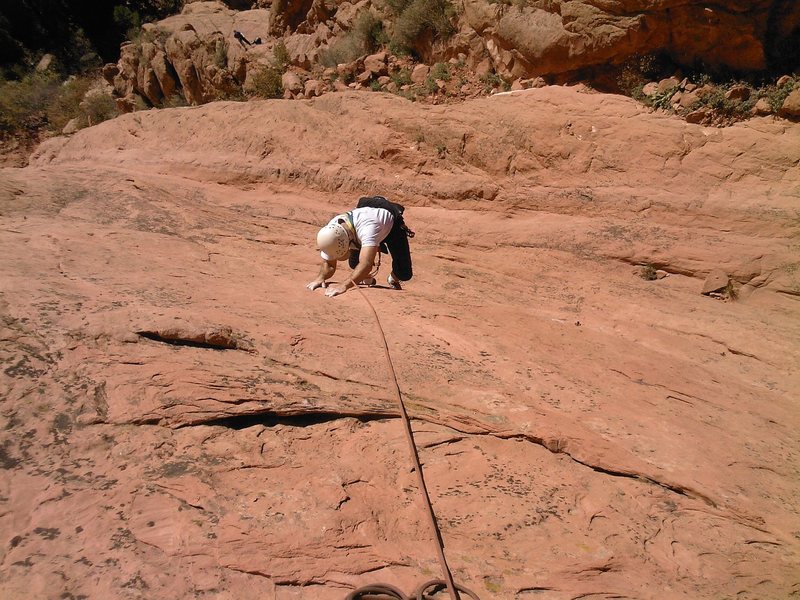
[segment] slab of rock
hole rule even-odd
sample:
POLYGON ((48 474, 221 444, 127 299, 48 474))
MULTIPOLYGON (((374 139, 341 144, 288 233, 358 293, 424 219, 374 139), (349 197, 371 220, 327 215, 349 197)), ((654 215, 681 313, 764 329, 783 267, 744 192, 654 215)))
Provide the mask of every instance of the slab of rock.
POLYGON ((375 357, 382 343, 365 301, 354 289, 333 299, 305 288, 317 272, 314 231, 370 189, 406 204, 416 276, 402 290, 364 289, 379 311, 418 442, 430 493, 456 579, 486 600, 521 597, 538 588, 559 599, 621 594, 632 598, 789 598, 796 588, 800 541, 796 538, 800 415, 796 409, 796 349, 800 328, 794 315, 796 214, 800 124, 758 119, 727 128, 702 128, 656 114, 625 97, 553 87, 432 107, 387 94, 329 93, 311 102, 212 103, 178 111, 143 111, 43 142, 26 168, 0 170, 0 283, 0 382, 3 424, 0 428, 0 597, 14 599, 63 597, 340 600, 355 586, 385 580, 409 592, 429 578, 434 554, 384 361, 375 357), (756 289, 749 300, 729 305, 696 298, 704 275, 716 267, 756 289), (661 264, 682 275, 653 284, 634 278, 620 264, 661 264), (450 150, 435 160, 438 143, 450 150))
POLYGON ((709 273, 704 282, 701 292, 701 294, 706 295, 723 290, 728 286, 730 280, 728 275, 726 272, 719 269, 714 269, 709 273))

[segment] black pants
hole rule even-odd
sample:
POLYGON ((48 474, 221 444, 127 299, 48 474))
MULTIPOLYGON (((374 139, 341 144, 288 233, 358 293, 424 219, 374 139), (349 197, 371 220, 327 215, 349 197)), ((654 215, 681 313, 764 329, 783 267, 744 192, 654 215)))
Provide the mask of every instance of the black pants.
MULTIPOLYGON (((381 243, 381 250, 385 252, 387 248, 392 258, 392 270, 399 281, 409 281, 412 277, 412 265, 408 237, 400 219, 395 219, 394 224, 389 234, 381 243)), ((359 250, 351 250, 349 258, 349 265, 352 269, 356 268, 359 262, 359 250)))

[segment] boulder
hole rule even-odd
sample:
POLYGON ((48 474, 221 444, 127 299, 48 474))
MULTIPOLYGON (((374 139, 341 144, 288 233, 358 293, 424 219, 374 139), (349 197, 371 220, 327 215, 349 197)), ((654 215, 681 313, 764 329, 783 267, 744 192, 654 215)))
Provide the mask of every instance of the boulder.
POLYGON ((387 61, 387 56, 386 52, 375 53, 364 58, 364 69, 376 76, 384 75, 388 72, 387 61))
POLYGON ((370 3, 370 0, 362 0, 352 3, 344 2, 339 5, 334 17, 335 23, 344 31, 351 29, 353 23, 358 13, 367 9, 370 3))
POLYGON ((777 87, 783 87, 788 84, 792 81, 792 77, 789 75, 784 75, 779 78, 778 79, 776 83, 777 87))
POLYGON ((787 96, 782 105, 780 111, 781 116, 793 118, 800 118, 800 88, 796 88, 787 96))
POLYGON ((686 122, 694 124, 699 124, 704 122, 709 119, 712 113, 708 108, 702 108, 691 112, 686 116, 686 122))
POLYGON ((136 91, 142 96, 148 100, 151 105, 156 106, 160 104, 163 98, 162 90, 151 63, 159 49, 152 43, 146 42, 140 45, 140 53, 136 73, 136 91))
POLYGON ((68 122, 63 129, 62 132, 65 135, 70 135, 78 131, 81 127, 81 117, 75 117, 68 122))
POLYGON ((350 80, 354 78, 358 69, 357 60, 349 63, 342 63, 337 65, 336 71, 341 79, 350 80))
POLYGON ((152 70, 157 80, 164 98, 168 98, 174 94, 177 84, 173 75, 174 72, 167 60, 166 54, 162 51, 158 50, 151 60, 151 64, 152 70))
POLYGON ((733 85, 725 94, 725 98, 730 100, 739 101, 747 101, 750 97, 751 91, 749 87, 745 85, 733 85))
POLYGON ((728 286, 730 280, 726 272, 719 269, 714 269, 709 273, 704 282, 701 294, 706 295, 723 290, 728 286))
POLYGON ((41 58, 34 69, 38 72, 43 72, 48 70, 53 65, 55 58, 54 54, 46 53, 41 58))
POLYGON ((772 108, 769 102, 766 98, 760 98, 754 106, 752 111, 754 115, 763 116, 768 115, 773 113, 772 108))
POLYGON ((372 78, 372 74, 369 70, 365 70, 356 76, 356 80, 358 83, 363 85, 369 82, 372 78))
POLYGON ((492 73, 493 69, 491 59, 485 58, 476 66, 475 70, 475 74, 479 77, 484 77, 492 73))
POLYGON ((691 91, 682 93, 679 102, 680 106, 687 109, 691 109, 700 99, 700 97, 696 91, 691 91))
POLYGON ((649 82, 643 86, 642 91, 643 95, 647 97, 651 97, 655 95, 658 91, 658 82, 649 82))
POLYGON ((299 75, 298 75, 292 71, 286 71, 281 77, 281 82, 283 85, 283 89, 294 94, 298 94, 305 89, 299 75))
POLYGON ((103 66, 101 70, 102 75, 113 87, 114 83, 114 78, 120 73, 119 68, 116 63, 108 63, 103 66))
POLYGON ((656 93, 663 93, 675 88, 679 87, 680 82, 677 78, 673 77, 669 77, 659 81, 656 88, 656 93))
POLYGON ((184 92, 184 96, 189 104, 202 104, 209 99, 205 93, 199 76, 197 67, 193 60, 193 54, 198 51, 202 43, 194 30, 184 30, 175 33, 167 39, 165 46, 165 52, 169 61, 173 66, 184 92))
POLYGON ((322 95, 327 89, 325 85, 322 81, 314 79, 310 79, 305 82, 304 90, 305 98, 311 98, 322 95))
POLYGON ((417 64, 414 68, 411 73, 410 77, 412 82, 416 84, 420 84, 424 83, 428 76, 430 72, 430 68, 426 65, 422 64, 417 64))
POLYGON ((289 62, 293 65, 305 70, 310 70, 312 66, 316 61, 319 54, 319 50, 320 42, 315 33, 309 34, 296 33, 284 39, 285 46, 289 57, 289 62))

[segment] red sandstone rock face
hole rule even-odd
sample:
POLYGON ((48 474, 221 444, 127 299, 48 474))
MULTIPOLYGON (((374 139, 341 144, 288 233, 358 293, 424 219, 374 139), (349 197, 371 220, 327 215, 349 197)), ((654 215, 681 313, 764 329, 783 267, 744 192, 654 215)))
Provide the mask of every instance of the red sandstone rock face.
POLYGON ((377 287, 366 291, 380 312, 414 425, 451 566, 458 580, 487 598, 619 596, 641 598, 789 598, 800 561, 796 371, 798 355, 796 215, 800 126, 760 119, 719 131, 647 113, 625 98, 547 87, 446 107, 426 107, 378 94, 329 94, 312 101, 229 103, 133 114, 46 143, 26 170, 3 169, 0 179, 0 348, 3 425, 0 429, 0 595, 4 598, 343 598, 352 586, 384 580, 408 590, 438 571, 374 326, 363 300, 353 291, 332 300, 304 288, 317 269, 312 234, 332 215, 365 193, 381 192, 407 204, 416 276, 400 293, 377 287), (700 295, 705 275, 717 267, 734 279, 741 298, 725 303, 700 295), (631 271, 641 262, 665 269, 671 276, 648 282, 631 271))
POLYGON ((754 2, 733 1, 717 3, 711 8, 708 3, 689 1, 666 2, 649 0, 613 1, 554 1, 521 8, 480 0, 465 0, 465 17, 470 26, 482 36, 500 73, 509 78, 527 74, 555 74, 608 63, 618 64, 631 55, 665 51, 684 64, 692 64, 698 61, 712 67, 724 66, 743 71, 761 70, 766 67, 765 46, 769 21, 780 13, 779 21, 793 18, 791 14, 800 12, 800 7, 787 7, 769 0, 754 2), (490 44, 498 49, 492 52, 490 44))
MULTIPOLYGON (((486 0, 465 0, 458 34, 441 43, 424 39, 415 47, 422 60, 431 63, 460 56, 479 76, 495 71, 509 83, 517 79, 545 75, 557 76, 588 69, 620 65, 632 56, 666 52, 678 63, 749 72, 765 70, 768 50, 786 45, 800 25, 800 3, 777 0, 742 1, 728 0, 710 5, 695 0, 553 1, 508 4, 486 0)), ((320 66, 320 56, 348 34, 360 10, 372 10, 388 23, 391 19, 383 6, 366 1, 341 3, 330 13, 324 3, 307 0, 275 1, 270 9, 235 11, 218 2, 197 2, 186 5, 182 13, 144 27, 151 37, 160 31, 163 38, 158 44, 124 45, 115 73, 108 76, 126 106, 133 106, 133 92, 157 106, 175 90, 174 71, 190 105, 231 96, 246 79, 248 69, 270 62, 275 41, 282 38, 293 66, 308 71, 320 66), (264 44, 249 46, 234 39, 234 31, 239 31, 250 41, 263 37, 264 44)))

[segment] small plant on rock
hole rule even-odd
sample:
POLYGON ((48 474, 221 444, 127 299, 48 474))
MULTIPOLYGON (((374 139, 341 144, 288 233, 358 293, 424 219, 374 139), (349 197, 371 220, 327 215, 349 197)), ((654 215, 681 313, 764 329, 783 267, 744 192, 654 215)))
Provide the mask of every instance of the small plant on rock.
POLYGON ((778 113, 781 109, 785 100, 797 84, 800 83, 800 77, 793 76, 781 86, 775 85, 769 86, 764 89, 762 94, 767 100, 773 112, 778 113))
POLYGON ((402 87, 404 85, 410 85, 411 83, 410 70, 406 68, 402 68, 390 74, 392 80, 398 88, 402 87))
POLYGON ((455 31, 453 21, 456 16, 456 8, 447 0, 393 0, 389 5, 397 15, 397 19, 394 25, 394 34, 392 40, 392 46, 397 49, 412 49, 418 41, 427 35, 440 40, 449 38, 455 31))
POLYGON ((503 81, 499 75, 495 73, 490 73, 480 77, 480 81, 484 84, 484 92, 487 93, 491 92, 491 90, 502 85, 503 81))
POLYGON ((280 70, 274 67, 262 66, 252 77, 250 84, 251 95, 262 98, 271 99, 282 97, 284 91, 282 81, 282 74, 280 70))
POLYGON ((114 100, 108 93, 89 93, 80 105, 81 111, 85 115, 89 125, 94 125, 113 118, 119 114, 114 100))
POLYGON ((290 58, 289 53, 284 41, 280 38, 276 43, 273 49, 273 67, 282 73, 285 72, 290 64, 290 58))
POLYGON ((655 266, 651 264, 642 265, 640 272, 640 277, 647 281, 652 281, 658 278, 657 274, 657 270, 655 266))
POLYGON ((732 280, 729 280, 723 292, 724 297, 730 301, 734 301, 738 299, 739 295, 738 291, 734 284, 732 280))
POLYGON ((446 63, 438 62, 433 67, 430 73, 430 77, 435 80, 449 81, 451 77, 449 67, 446 63))

